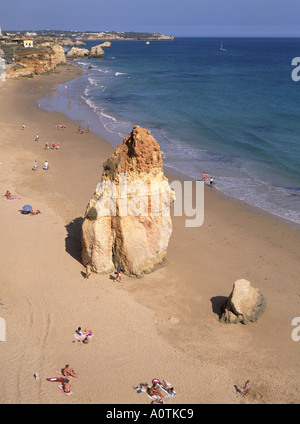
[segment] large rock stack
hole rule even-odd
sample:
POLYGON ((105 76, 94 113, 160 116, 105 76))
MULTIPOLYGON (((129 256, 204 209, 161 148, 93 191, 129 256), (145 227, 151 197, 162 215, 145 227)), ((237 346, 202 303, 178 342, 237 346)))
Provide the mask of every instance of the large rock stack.
POLYGON ((130 134, 117 148, 112 156, 106 161, 101 179, 87 207, 82 228, 82 259, 84 266, 89 261, 93 271, 99 273, 107 273, 112 271, 115 267, 120 266, 123 272, 132 275, 140 276, 145 273, 151 272, 164 262, 172 229, 172 223, 170 213, 170 208, 174 200, 174 194, 163 172, 163 164, 159 145, 148 130, 135 126, 130 134))

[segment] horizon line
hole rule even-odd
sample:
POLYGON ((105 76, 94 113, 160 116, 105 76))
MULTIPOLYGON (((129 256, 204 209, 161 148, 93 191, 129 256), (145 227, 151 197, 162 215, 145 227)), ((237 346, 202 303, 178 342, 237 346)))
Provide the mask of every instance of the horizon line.
POLYGON ((179 34, 177 35, 154 31, 155 32, 131 30, 126 31, 108 30, 98 30, 88 29, 84 30, 66 29, 9 29, 9 30, 1 28, 2 33, 5 32, 24 32, 22 31, 31 32, 42 31, 49 32, 54 31, 73 32, 77 32, 81 33, 86 32, 96 32, 119 33, 129 33, 160 34, 166 36, 180 38, 225 38, 286 38, 300 38, 300 34, 298 35, 284 34, 256 34, 238 34, 224 35, 218 34, 214 35, 202 34, 179 34))

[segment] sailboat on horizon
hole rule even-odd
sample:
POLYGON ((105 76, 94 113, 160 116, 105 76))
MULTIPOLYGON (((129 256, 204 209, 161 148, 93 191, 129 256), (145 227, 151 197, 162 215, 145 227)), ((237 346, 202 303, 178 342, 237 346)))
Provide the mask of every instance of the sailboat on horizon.
POLYGON ((226 51, 228 50, 223 48, 223 43, 221 40, 221 44, 220 51, 226 51))

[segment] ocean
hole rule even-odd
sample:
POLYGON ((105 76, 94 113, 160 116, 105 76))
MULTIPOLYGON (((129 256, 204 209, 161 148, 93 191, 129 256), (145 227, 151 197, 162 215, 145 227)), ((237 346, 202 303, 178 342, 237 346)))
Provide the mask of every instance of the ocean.
MULTIPOLYGON (((216 178, 216 188, 226 194, 296 223, 300 223, 300 110, 299 105, 300 83, 292 80, 292 58, 300 56, 300 38, 226 38, 222 40, 215 38, 176 38, 172 41, 151 41, 148 45, 143 41, 112 41, 111 48, 105 48, 105 58, 98 59, 74 60, 83 69, 83 75, 59 87, 56 93, 38 101, 42 109, 62 111, 73 119, 82 119, 82 126, 98 133, 116 146, 130 133, 134 124, 149 129, 160 145, 163 155, 164 165, 181 172, 189 178, 202 180, 203 171, 216 178), (221 41, 225 50, 220 50, 221 41)), ((86 41, 88 49, 100 42, 86 41)))

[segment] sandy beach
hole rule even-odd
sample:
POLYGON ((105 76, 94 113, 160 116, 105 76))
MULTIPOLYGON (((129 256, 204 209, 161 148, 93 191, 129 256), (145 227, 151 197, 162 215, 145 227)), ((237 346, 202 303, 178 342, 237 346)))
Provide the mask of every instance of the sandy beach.
MULTIPOLYGON (((102 164, 113 151, 112 145, 94 133, 77 134, 78 122, 72 121, 65 115, 40 109, 35 101, 49 93, 55 93, 56 86, 79 75, 78 69, 67 66, 60 68, 57 74, 40 76, 24 80, 7 81, 0 85, 0 188, 2 196, 8 190, 22 199, 10 201, 1 198, 0 219, 1 248, 0 315, 6 323, 6 340, 0 342, 1 369, 0 374, 0 402, 4 404, 95 404, 149 404, 152 400, 144 393, 138 394, 132 387, 141 382, 151 383, 152 378, 167 379, 175 388, 178 396, 168 400, 167 404, 213 404, 300 403, 299 383, 300 343, 292 340, 292 319, 300 315, 299 266, 300 228, 240 202, 223 196, 215 190, 205 187, 205 207, 204 224, 198 228, 185 228, 185 217, 173 217, 173 233, 170 241, 166 266, 140 279, 123 276, 123 284, 113 282, 109 275, 92 274, 89 280, 85 280, 85 269, 81 262, 81 226, 86 207, 102 174, 102 164), (231 325, 219 323, 220 306, 229 295, 236 279, 245 278, 262 291, 267 301, 266 311, 258 323, 231 325), (58 384, 46 380, 67 364, 71 364, 80 377, 71 381, 73 396, 66 396, 56 388, 58 384), (78 342, 73 333, 79 327, 91 327, 95 334, 88 345, 78 342), (41 211, 41 215, 31 216, 19 213, 25 203, 41 211), (236 391, 249 378, 250 393, 244 398, 236 391), (60 143, 60 150, 44 150, 45 141, 60 143), (58 121, 66 126, 65 130, 54 129, 58 121), (48 172, 42 169, 45 159, 50 165, 48 172), (32 168, 36 159, 39 169, 35 173, 32 168), (41 377, 38 381, 33 377, 37 371, 41 377)), ((178 176, 168 173, 170 180, 178 176)))

